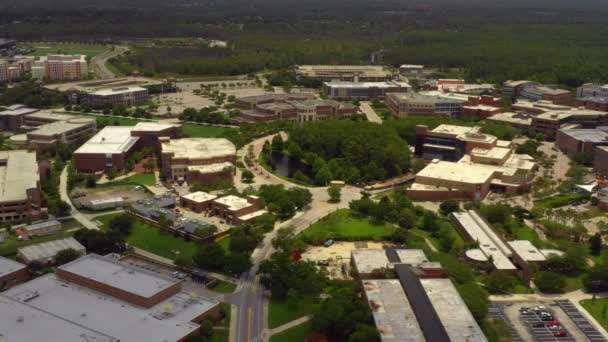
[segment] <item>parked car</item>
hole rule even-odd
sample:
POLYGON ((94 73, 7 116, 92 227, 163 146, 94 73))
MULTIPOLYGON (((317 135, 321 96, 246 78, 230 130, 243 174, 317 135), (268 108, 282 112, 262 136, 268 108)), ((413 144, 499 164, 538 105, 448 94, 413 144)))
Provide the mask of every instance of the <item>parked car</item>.
POLYGON ((557 321, 550 321, 544 324, 548 327, 553 326, 560 326, 560 323, 557 321))
POLYGON ((564 337, 568 336, 567 332, 564 330, 561 330, 557 331, 553 331, 552 333, 554 337, 564 337))
POLYGON ((333 245, 334 244, 334 240, 333 239, 329 239, 325 241, 324 245, 325 247, 329 247, 333 245))
POLYGON ((546 311, 546 307, 541 305, 542 306, 536 306, 532 309, 535 311, 546 311))
POLYGON ((544 323, 540 322, 536 322, 538 323, 534 323, 532 326, 535 328, 540 328, 545 327, 544 323))
POLYGON ((543 315, 545 316, 541 316, 540 319, 545 322, 549 321, 553 321, 554 319, 555 318, 551 315, 543 315))

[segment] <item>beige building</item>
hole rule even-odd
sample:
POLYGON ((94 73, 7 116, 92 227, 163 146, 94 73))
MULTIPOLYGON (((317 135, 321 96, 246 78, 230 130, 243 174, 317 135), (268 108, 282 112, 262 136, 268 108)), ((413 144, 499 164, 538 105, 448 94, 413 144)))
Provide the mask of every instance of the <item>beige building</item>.
POLYGON ((304 77, 313 78, 324 82, 333 81, 362 82, 378 82, 390 80, 393 76, 393 74, 383 66, 371 65, 299 65, 295 67, 296 77, 304 77))
POLYGON ((42 204, 42 193, 40 185, 40 173, 35 153, 22 150, 0 151, 0 223, 13 223, 29 221, 34 221, 40 219, 43 211, 42 204))
POLYGON ((57 81, 82 80, 88 78, 88 67, 86 57, 85 55, 49 55, 45 57, 40 57, 34 61, 33 65, 31 68, 32 78, 40 80, 57 81))

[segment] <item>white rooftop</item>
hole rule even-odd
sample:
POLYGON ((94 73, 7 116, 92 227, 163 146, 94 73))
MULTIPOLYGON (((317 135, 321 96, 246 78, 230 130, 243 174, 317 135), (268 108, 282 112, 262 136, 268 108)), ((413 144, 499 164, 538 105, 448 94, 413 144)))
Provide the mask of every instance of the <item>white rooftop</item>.
POLYGON ((425 263, 429 261, 426 256, 422 249, 414 249, 394 248, 395 251, 399 258, 401 262, 410 265, 419 265, 425 263))
POLYGON ((85 247, 72 237, 69 238, 57 240, 50 241, 34 245, 26 246, 18 249, 18 254, 24 257, 28 261, 48 259, 49 258, 53 258, 59 251, 71 248, 81 252, 85 252, 85 247))
POLYGON ((393 279, 381 280, 362 280, 363 287, 382 341, 385 342, 413 342, 426 341, 409 301, 406 296, 399 280, 393 279))
POLYGON ((218 163, 202 165, 191 165, 187 167, 188 171, 196 171, 202 174, 222 172, 224 169, 229 168, 234 168, 233 164, 228 162, 224 162, 222 163, 218 163))
MULTIPOLYGON (((216 306, 217 302, 180 293, 151 308, 139 307, 113 297, 60 279, 54 274, 48 274, 13 288, 3 293, 7 296, 51 313, 57 317, 74 322, 82 327, 101 332, 124 342, 136 341, 157 342, 167 342, 178 341, 199 328, 192 320, 216 306)), ((56 340, 50 340, 43 337, 31 340, 65 341, 60 339, 56 340)), ((77 342, 85 342, 81 339, 77 342)))
POLYGON ((491 180, 496 170, 489 168, 480 166, 481 164, 471 164, 449 162, 447 161, 434 160, 430 163, 415 176, 417 177, 437 179, 446 181, 470 184, 484 184, 491 180))
POLYGON ((388 258, 384 249, 353 249, 351 253, 352 258, 358 272, 362 274, 368 274, 375 270, 383 268, 391 268, 392 266, 388 258))
POLYGON ((38 111, 38 109, 28 108, 24 107, 20 105, 13 105, 15 106, 8 107, 8 110, 2 111, 0 111, 0 116, 14 116, 23 115, 36 112, 38 111))
POLYGON ((477 242, 481 251, 485 254, 487 258, 492 257, 492 261, 497 270, 515 270, 516 268, 510 260, 511 252, 509 248, 483 219, 479 215, 476 211, 472 210, 461 212, 456 212, 451 215, 458 221, 460 226, 464 229, 471 240, 477 242))
POLYGON ((265 214, 269 212, 267 211, 262 209, 239 217, 240 220, 246 221, 254 218, 265 214))
POLYGON ((24 150, 15 150, 11 151, 0 151, 0 161, 5 165, 0 165, 0 202, 21 201, 27 199, 26 190, 37 188, 40 177, 35 153, 24 150))
POLYGON ((524 261, 545 261, 546 258, 541 251, 534 246, 530 241, 526 240, 515 240, 508 242, 509 244, 518 255, 521 256, 524 261))
POLYGON ((434 279, 429 278, 425 279, 419 279, 451 341, 482 342, 488 341, 453 284, 450 279, 444 278, 436 278, 434 279))
POLYGON ((124 291, 148 298, 153 296, 163 290, 178 283, 175 279, 132 266, 128 264, 94 254, 89 254, 71 262, 61 266, 59 269, 99 282, 111 287, 120 289, 124 291))
POLYGON ((56 341, 67 342, 119 342, 116 338, 104 334, 87 328, 76 323, 23 303, 0 294, 0 341, 6 342, 17 341, 47 341, 52 342, 56 341))
POLYGON ((329 87, 350 88, 392 88, 396 87, 405 88, 411 88, 411 86, 406 82, 389 81, 377 82, 353 82, 335 81, 330 82, 325 82, 324 84, 329 87))
POLYGON ((137 142, 139 138, 131 136, 132 127, 128 126, 106 126, 74 152, 77 154, 118 154, 126 152, 137 142))
POLYGON ((216 203, 218 203, 222 204, 226 206, 231 210, 234 211, 242 209, 251 206, 251 205, 246 198, 239 197, 234 195, 230 195, 228 196, 222 197, 215 200, 216 203))
POLYGON ((221 138, 184 138, 180 139, 174 139, 162 143, 162 153, 173 153, 175 158, 200 159, 209 159, 217 157, 235 155, 236 153, 236 148, 229 140, 221 138))
POLYGON ((147 91, 147 89, 142 87, 136 86, 131 86, 127 87, 111 88, 106 88, 95 90, 90 91, 89 93, 93 95, 104 96, 108 96, 128 93, 135 92, 143 91, 147 91))
POLYGON ((177 124, 169 124, 153 122, 139 122, 133 127, 132 131, 139 131, 156 132, 171 128, 177 127, 181 127, 181 125, 177 124))
POLYGON ((2 277, 6 275, 23 269, 26 268, 26 265, 20 263, 10 259, 0 256, 0 277, 2 277))
POLYGON ((58 135, 62 134, 67 133, 73 130, 78 129, 89 126, 93 126, 97 123, 94 118, 75 118, 73 117, 68 120, 64 121, 58 121, 42 125, 37 129, 33 131, 28 133, 28 136, 33 135, 41 135, 45 136, 52 135, 58 135))
POLYGON ((213 200, 217 198, 217 196, 202 191, 198 191, 182 196, 182 197, 188 200, 199 203, 208 201, 213 200))

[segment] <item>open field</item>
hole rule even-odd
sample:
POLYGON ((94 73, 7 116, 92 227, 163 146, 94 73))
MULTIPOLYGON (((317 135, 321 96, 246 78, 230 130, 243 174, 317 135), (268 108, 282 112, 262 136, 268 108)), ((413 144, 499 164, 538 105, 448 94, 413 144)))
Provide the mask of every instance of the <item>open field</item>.
POLYGON ((275 328, 291 321, 310 314, 312 313, 314 303, 311 299, 307 298, 293 303, 289 303, 286 301, 271 300, 269 304, 269 318, 268 324, 269 328, 275 328))
MULTIPOLYGON (((143 222, 138 220, 134 220, 133 227, 130 234, 125 238, 129 244, 147 251, 167 258, 174 259, 179 255, 184 255, 191 257, 196 253, 198 246, 196 243, 187 241, 181 238, 162 231, 143 222)), ((95 219, 103 223, 102 229, 107 229, 109 221, 114 217, 123 214, 121 213, 97 216, 95 219)))
POLYGON ((25 43, 18 43, 18 48, 30 48, 34 50, 30 55, 39 56, 45 56, 49 54, 67 54, 71 55, 78 54, 83 54, 88 56, 86 57, 93 57, 101 53, 110 49, 110 47, 106 45, 91 44, 69 43, 43 42, 31 42, 25 43))
POLYGON ((363 240, 375 240, 377 241, 387 239, 396 227, 387 224, 379 225, 372 224, 368 218, 360 218, 354 217, 349 209, 341 209, 312 225, 298 236, 308 242, 318 242, 330 238, 337 240, 348 240, 352 241, 363 240))

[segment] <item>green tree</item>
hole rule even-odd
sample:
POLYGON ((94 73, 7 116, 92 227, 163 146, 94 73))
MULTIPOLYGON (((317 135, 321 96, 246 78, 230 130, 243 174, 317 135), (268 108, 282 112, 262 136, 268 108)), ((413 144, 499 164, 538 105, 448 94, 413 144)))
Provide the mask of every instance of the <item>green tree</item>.
POLYGON ((468 283, 463 285, 457 286, 457 289, 464 302, 471 312, 471 313, 478 323, 483 322, 488 312, 488 308, 489 304, 488 295, 486 291, 478 285, 473 283, 468 283))
POLYGON ((508 294, 511 290, 517 283, 517 279, 512 275, 508 273, 496 270, 488 275, 485 280, 486 286, 491 293, 504 294, 508 294))
POLYGON ((54 256, 55 264, 58 266, 68 263, 74 260, 75 260, 81 256, 81 253, 72 248, 67 248, 56 253, 55 258, 54 256))
POLYGON ((150 158, 151 159, 146 160, 142 166, 143 166, 146 171, 146 172, 150 173, 154 170, 155 166, 156 163, 155 163, 154 159, 150 158))
POLYGON ((327 166, 324 166, 316 173, 315 178, 315 184, 323 186, 325 186, 331 181, 333 177, 330 170, 327 166))
POLYGON ((175 258, 174 263, 177 266, 181 268, 188 269, 192 269, 194 266, 194 262, 192 258, 192 257, 186 255, 180 254, 175 258))
POLYGON ((243 170, 241 176, 241 180, 245 183, 249 184, 253 183, 255 175, 254 177, 254 175, 251 171, 246 169, 247 170, 243 170))
POLYGON ((341 199, 341 188, 337 186, 329 186, 327 190, 329 197, 329 202, 332 203, 339 203, 341 199))
POLYGON ((599 255, 601 254, 602 246, 602 237, 600 233, 596 233, 596 234, 591 237, 590 237, 589 241, 591 254, 594 255, 599 255))
POLYGON ((275 151, 282 151, 284 148, 284 142, 281 135, 279 134, 278 134, 274 136, 272 140, 272 150, 275 151))
POLYGON ((225 264, 225 270, 229 273, 233 275, 237 276, 250 269, 252 265, 251 259, 248 253, 237 253, 233 252, 226 257, 225 264))
POLYGON ((562 293, 566 285, 566 281, 564 276, 554 272, 546 271, 542 271, 537 274, 534 280, 535 284, 540 291, 548 293, 562 293))
POLYGON ((221 270, 224 266, 226 258, 226 254, 222 246, 215 242, 201 246, 193 257, 193 261, 196 266, 203 269, 217 270, 221 270))
POLYGON ((126 214, 121 214, 112 218, 109 222, 109 226, 110 230, 115 231, 119 233, 124 236, 129 235, 134 223, 133 219, 130 215, 126 214))
POLYGON ((440 212, 444 215, 446 216, 453 212, 456 212, 460 210, 460 205, 458 201, 451 199, 450 200, 446 200, 440 203, 440 212))

